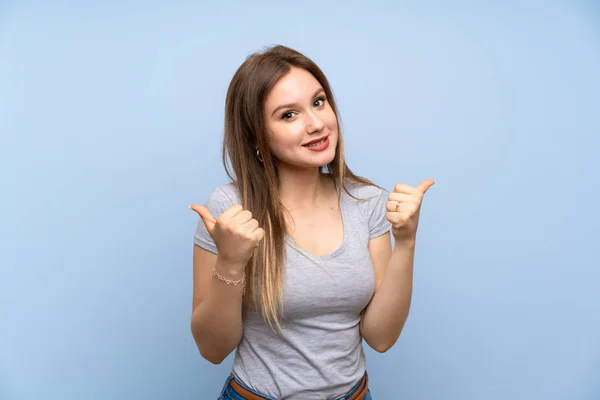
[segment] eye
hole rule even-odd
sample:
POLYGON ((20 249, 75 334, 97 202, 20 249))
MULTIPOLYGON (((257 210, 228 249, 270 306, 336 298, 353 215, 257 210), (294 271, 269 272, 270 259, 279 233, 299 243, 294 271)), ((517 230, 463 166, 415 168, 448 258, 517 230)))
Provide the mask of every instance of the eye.
POLYGON ((283 113, 281 119, 285 120, 289 120, 289 119, 293 118, 293 114, 295 114, 294 112, 290 111, 283 113))
POLYGON ((317 99, 316 99, 314 103, 312 104, 316 107, 320 107, 325 104, 326 99, 325 97, 321 97, 317 99))

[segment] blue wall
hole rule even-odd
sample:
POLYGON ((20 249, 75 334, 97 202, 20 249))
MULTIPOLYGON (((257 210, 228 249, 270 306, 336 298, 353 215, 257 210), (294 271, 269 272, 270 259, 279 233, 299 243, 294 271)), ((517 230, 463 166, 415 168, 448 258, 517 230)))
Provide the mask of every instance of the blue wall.
POLYGON ((397 181, 416 185, 425 177, 437 179, 424 205, 415 270, 414 301, 408 323, 396 347, 383 355, 367 350, 374 399, 492 400, 517 399, 600 399, 600 264, 598 260, 600 117, 600 6, 592 1, 428 2, 316 2, 284 3, 116 1, 98 2, 8 2, 0 3, 0 169, 2 181, 0 239, 0 399, 216 399, 233 358, 215 367, 199 356, 189 329, 192 284, 191 251, 197 216, 186 207, 193 202, 203 202, 215 186, 226 181, 219 159, 225 91, 233 72, 249 53, 276 42, 295 47, 315 60, 329 76, 341 107, 350 168, 391 189, 397 181))

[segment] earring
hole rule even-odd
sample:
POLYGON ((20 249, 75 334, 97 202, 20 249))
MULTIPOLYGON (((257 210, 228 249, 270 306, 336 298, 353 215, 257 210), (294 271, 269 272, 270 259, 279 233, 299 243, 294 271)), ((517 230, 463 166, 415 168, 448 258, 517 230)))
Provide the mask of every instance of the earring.
POLYGON ((264 162, 263 158, 261 157, 259 149, 257 147, 256 151, 257 157, 261 163, 264 162))

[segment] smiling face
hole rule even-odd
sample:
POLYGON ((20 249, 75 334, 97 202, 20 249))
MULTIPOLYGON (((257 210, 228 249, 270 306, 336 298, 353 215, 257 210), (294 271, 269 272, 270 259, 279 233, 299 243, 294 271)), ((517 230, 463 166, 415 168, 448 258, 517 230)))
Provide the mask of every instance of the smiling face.
POLYGON ((292 67, 289 72, 278 80, 268 94, 265 104, 265 125, 269 147, 278 164, 279 168, 287 166, 294 168, 322 167, 328 164, 334 159, 338 140, 338 129, 336 116, 319 81, 309 72, 301 68, 292 67), (321 140, 315 145, 309 143, 321 140))

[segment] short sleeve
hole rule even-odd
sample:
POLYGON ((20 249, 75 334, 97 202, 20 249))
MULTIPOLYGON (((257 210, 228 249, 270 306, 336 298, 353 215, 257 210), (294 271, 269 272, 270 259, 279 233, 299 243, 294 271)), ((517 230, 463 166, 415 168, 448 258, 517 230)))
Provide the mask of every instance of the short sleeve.
POLYGON ((367 211, 369 231, 369 238, 372 239, 380 236, 387 232, 391 229, 391 223, 386 218, 387 210, 386 208, 388 197, 387 193, 383 190, 374 186, 369 186, 368 195, 369 200, 367 202, 368 207, 367 211))
MULTIPOLYGON (((227 209, 234 203, 221 187, 217 187, 211 194, 204 205, 216 219, 227 209)), ((203 220, 200 216, 194 236, 194 243, 202 248, 211 252, 217 255, 217 248, 212 238, 208 232, 203 220)))

